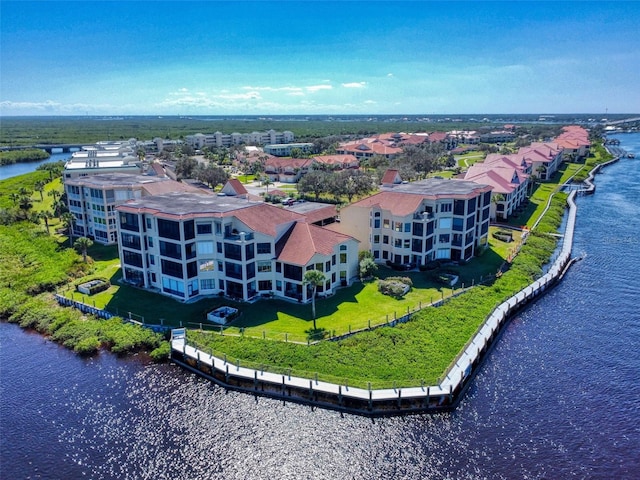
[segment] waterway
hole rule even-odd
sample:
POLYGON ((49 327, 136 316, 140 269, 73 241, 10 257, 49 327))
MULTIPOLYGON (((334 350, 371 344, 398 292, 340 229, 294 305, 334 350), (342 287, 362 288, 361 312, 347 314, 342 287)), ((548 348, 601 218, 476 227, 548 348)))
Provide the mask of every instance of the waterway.
POLYGON ((640 317, 637 304, 640 297, 640 237, 640 134, 619 135, 624 149, 636 152, 636 160, 625 159, 604 169, 596 178, 596 195, 579 198, 574 254, 587 256, 572 267, 561 284, 510 321, 456 411, 446 414, 370 419, 226 391, 173 365, 153 365, 141 357, 119 358, 107 353, 85 360, 36 334, 25 332, 13 325, 0 322, 0 478, 92 479, 481 479, 640 478, 640 355, 640 317))
POLYGON ((72 153, 53 153, 49 158, 41 161, 29 162, 23 162, 7 165, 0 166, 0 180, 7 179, 16 176, 35 171, 37 167, 45 163, 53 162, 61 160, 67 160, 71 157, 72 153))

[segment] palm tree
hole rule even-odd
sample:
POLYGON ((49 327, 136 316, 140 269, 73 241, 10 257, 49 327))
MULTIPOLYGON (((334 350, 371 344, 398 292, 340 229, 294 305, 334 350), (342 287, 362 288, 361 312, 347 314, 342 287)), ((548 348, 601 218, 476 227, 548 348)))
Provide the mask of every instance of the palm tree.
POLYGON ((312 309, 313 329, 317 331, 316 322, 316 318, 315 299, 317 287, 322 286, 326 280, 325 275, 321 271, 313 269, 305 272, 303 279, 303 285, 312 287, 312 292, 311 296, 312 302, 312 309))
POLYGON ((41 203, 43 200, 43 194, 45 182, 41 181, 38 181, 34 186, 34 190, 38 192, 39 192, 41 199, 41 203))
POLYGON ((68 231, 69 240, 70 242, 70 246, 74 245, 73 244, 73 224, 75 219, 74 215, 68 212, 66 212, 61 214, 60 218, 63 224, 68 231))
POLYGON ((87 250, 93 245, 93 241, 86 237, 79 237, 74 243, 74 248, 82 254, 84 263, 88 262, 87 261, 87 250))
POLYGON ((48 191, 47 195, 53 197, 54 204, 57 201, 59 193, 55 189, 48 191))
POLYGON ((45 210, 38 213, 38 219, 42 219, 44 222, 47 233, 50 234, 50 229, 48 221, 53 218, 53 216, 51 212, 45 210))

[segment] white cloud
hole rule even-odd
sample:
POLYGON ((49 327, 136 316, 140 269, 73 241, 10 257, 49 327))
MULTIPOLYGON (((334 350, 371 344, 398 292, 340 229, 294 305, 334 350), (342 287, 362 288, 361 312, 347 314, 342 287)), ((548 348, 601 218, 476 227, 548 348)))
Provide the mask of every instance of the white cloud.
POLYGON ((313 93, 323 90, 330 90, 334 88, 330 85, 323 84, 321 85, 314 85, 305 87, 306 90, 313 93))
POLYGON ((393 73, 389 73, 388 72, 387 77, 392 77, 395 75, 393 73))
POLYGON ((377 102, 373 100, 366 100, 365 99, 364 104, 370 105, 377 104, 377 102))
POLYGON ((368 84, 365 82, 351 82, 349 83, 342 83, 342 86, 346 88, 363 88, 368 84))

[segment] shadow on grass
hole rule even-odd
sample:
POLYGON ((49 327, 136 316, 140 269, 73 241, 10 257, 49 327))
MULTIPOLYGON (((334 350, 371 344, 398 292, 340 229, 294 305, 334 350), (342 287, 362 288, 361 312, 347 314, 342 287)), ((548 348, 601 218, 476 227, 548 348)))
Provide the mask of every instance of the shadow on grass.
POLYGON ((322 340, 328 336, 329 332, 324 328, 314 328, 316 329, 310 328, 312 329, 304 330, 307 335, 308 340, 313 341, 317 341, 322 340))

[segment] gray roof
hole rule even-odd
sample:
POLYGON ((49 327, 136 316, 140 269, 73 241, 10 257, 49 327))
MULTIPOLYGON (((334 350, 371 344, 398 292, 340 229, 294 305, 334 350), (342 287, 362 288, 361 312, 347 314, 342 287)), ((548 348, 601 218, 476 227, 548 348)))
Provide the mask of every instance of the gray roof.
POLYGON ((253 202, 236 197, 205 194, 189 193, 173 193, 162 195, 156 195, 133 200, 127 202, 120 207, 124 207, 138 209, 150 209, 169 214, 178 215, 183 215, 203 213, 210 214, 221 214, 255 205, 263 202, 253 202))
POLYGON ((161 182, 169 180, 168 178, 155 176, 141 175, 122 173, 103 173, 80 177, 70 179, 65 179, 65 184, 80 185, 84 185, 88 186, 93 185, 98 187, 105 186, 120 186, 124 187, 152 183, 161 182))
POLYGON ((431 178, 413 182, 393 185, 389 186, 382 186, 381 191, 387 191, 423 195, 465 195, 473 192, 480 188, 487 187, 487 185, 465 180, 437 178, 431 178))

